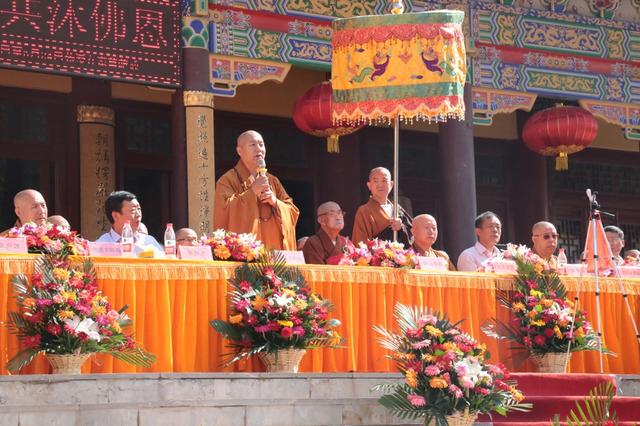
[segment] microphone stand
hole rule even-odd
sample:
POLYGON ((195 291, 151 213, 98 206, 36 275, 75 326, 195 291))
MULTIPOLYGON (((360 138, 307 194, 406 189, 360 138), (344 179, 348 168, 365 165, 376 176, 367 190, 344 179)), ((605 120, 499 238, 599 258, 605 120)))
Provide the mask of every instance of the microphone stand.
MULTIPOLYGON (((599 298, 599 274, 597 237, 596 228, 597 222, 600 218, 599 205, 596 200, 596 193, 594 193, 590 199, 590 213, 593 244, 594 274, 596 302, 597 328, 599 359, 600 373, 603 373, 603 358, 601 324, 601 316, 599 298)), ((575 318, 575 312, 574 314, 574 320, 575 318)), ((572 335, 574 332, 572 329, 572 335)))

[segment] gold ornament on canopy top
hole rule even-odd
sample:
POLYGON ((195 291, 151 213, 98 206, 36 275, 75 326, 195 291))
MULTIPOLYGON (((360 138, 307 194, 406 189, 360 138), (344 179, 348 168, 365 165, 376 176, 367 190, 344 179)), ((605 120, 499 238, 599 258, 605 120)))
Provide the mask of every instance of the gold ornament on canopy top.
POLYGON ((402 14, 402 2, 394 1, 391 6, 392 15, 366 16, 334 20, 334 26, 332 67, 333 107, 333 120, 338 124, 370 124, 376 122, 392 122, 397 117, 403 120, 445 121, 450 117, 464 119, 463 89, 466 77, 466 57, 462 24, 465 14, 460 11, 447 10, 402 14))
POLYGON ((391 14, 378 16, 365 16, 333 20, 332 84, 333 94, 333 119, 335 125, 353 125, 394 122, 394 216, 398 219, 398 180, 399 134, 400 120, 411 122, 415 120, 443 122, 450 118, 464 120, 465 108, 463 94, 466 77, 466 58, 464 37, 462 26, 464 15, 463 11, 443 10, 404 14, 403 0, 391 0, 390 5, 391 14))

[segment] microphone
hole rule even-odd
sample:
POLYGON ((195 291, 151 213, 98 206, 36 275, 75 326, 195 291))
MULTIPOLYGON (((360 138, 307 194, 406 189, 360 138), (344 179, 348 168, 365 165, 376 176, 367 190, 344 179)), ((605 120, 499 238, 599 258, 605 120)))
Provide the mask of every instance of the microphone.
POLYGON ((591 201, 592 199, 592 193, 591 189, 587 189, 586 192, 586 194, 589 200, 591 201))
POLYGON ((262 159, 259 159, 257 164, 256 173, 259 176, 266 176, 267 169, 265 160, 261 158, 262 159))

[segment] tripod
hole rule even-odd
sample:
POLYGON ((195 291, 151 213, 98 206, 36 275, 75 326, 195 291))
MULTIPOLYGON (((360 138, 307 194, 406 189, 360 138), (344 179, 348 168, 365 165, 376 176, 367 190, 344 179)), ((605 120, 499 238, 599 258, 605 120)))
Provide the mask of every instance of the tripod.
POLYGON ((640 334, 628 300, 628 295, 623 284, 621 275, 614 257, 609 243, 606 238, 604 229, 601 219, 601 214, 613 216, 613 214, 600 211, 600 206, 596 200, 597 192, 587 189, 586 193, 589 200, 590 218, 585 247, 585 257, 588 263, 587 271, 593 270, 595 287, 596 303, 597 327, 598 344, 600 367, 600 373, 604 371, 603 364, 602 324, 599 297, 600 293, 599 281, 600 271, 606 269, 613 270, 617 279, 617 283, 620 291, 623 295, 629 317, 632 323, 636 338, 640 344, 640 334))

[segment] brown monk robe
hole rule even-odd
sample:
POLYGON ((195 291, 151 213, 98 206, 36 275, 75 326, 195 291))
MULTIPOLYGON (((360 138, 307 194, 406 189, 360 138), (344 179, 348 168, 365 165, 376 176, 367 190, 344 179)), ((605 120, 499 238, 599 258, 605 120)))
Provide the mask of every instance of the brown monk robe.
POLYGON ((403 243, 405 247, 409 247, 411 238, 410 230, 412 219, 410 215, 399 205, 398 219, 393 219, 391 210, 389 214, 382 205, 391 206, 388 197, 393 185, 390 173, 387 169, 379 167, 371 170, 367 184, 371 194, 371 196, 367 203, 359 207, 355 215, 352 237, 352 241, 357 244, 359 242, 374 238, 378 238, 384 240, 393 240, 393 230, 399 231, 397 241, 403 243))
POLYGON ((454 265, 451 261, 447 253, 443 251, 433 249, 432 246, 435 242, 437 240, 438 234, 437 222, 433 216, 426 214, 422 214, 415 217, 412 224, 412 234, 414 238, 414 242, 411 247, 415 251, 418 256, 433 257, 442 258, 446 260, 450 271, 455 271, 456 269, 454 265))
POLYGON ((254 131, 247 131, 238 138, 237 152, 241 156, 236 166, 221 176, 216 185, 214 219, 214 227, 237 233, 253 233, 270 249, 296 250, 295 226, 300 212, 278 179, 267 172, 265 177, 256 175, 258 161, 265 158, 266 150, 261 135, 254 131))
POLYGON ((343 251, 343 247, 347 244, 347 238, 338 234, 344 228, 344 213, 338 204, 330 201, 319 206, 317 212, 317 220, 320 225, 320 228, 315 235, 308 238, 303 247, 303 252, 306 264, 327 264, 327 259, 333 256, 341 255, 343 251))

